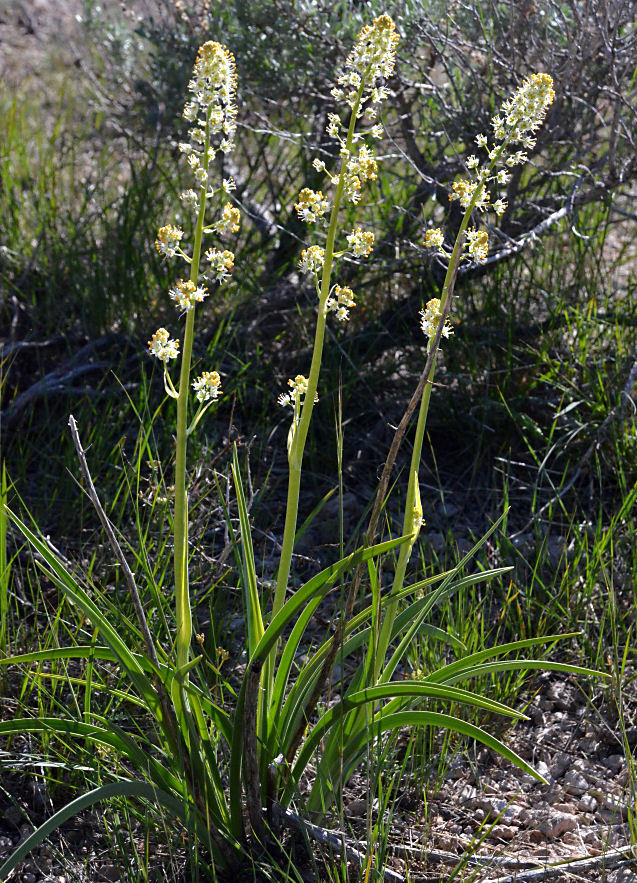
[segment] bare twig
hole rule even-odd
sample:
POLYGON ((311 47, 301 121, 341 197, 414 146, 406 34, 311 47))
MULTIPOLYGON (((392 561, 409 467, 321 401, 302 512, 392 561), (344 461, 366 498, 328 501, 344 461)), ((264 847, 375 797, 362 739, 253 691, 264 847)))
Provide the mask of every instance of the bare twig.
MULTIPOLYGON (((475 867, 507 867, 515 870, 513 874, 494 879, 489 883, 527 883, 560 878, 565 873, 629 865, 635 860, 635 847, 627 846, 595 856, 583 856, 555 864, 548 865, 526 858, 473 855, 464 856, 441 850, 415 849, 398 844, 388 844, 388 851, 394 855, 455 865, 462 862, 475 867)), ((301 818, 296 814, 276 804, 274 808, 278 823, 304 834, 316 842, 328 847, 339 855, 343 855, 350 861, 363 865, 367 860, 368 845, 364 842, 356 841, 339 832, 324 829, 301 818)), ((406 883, 406 878, 394 870, 384 869, 384 880, 390 883, 406 883)), ((410 874, 408 879, 414 883, 422 878, 410 874)))
POLYGON ((125 577, 143 638, 146 652, 155 669, 155 685, 168 731, 176 748, 179 744, 178 729, 172 705, 167 691, 159 676, 159 661, 134 576, 116 536, 112 526, 102 506, 93 483, 84 451, 82 447, 74 417, 70 414, 68 423, 89 497, 96 511, 125 577))
POLYGON ((558 864, 512 874, 494 879, 489 883, 536 883, 540 881, 555 879, 564 879, 564 875, 570 872, 588 871, 594 869, 627 866, 633 863, 636 849, 632 846, 628 846, 592 857, 582 857, 558 864))

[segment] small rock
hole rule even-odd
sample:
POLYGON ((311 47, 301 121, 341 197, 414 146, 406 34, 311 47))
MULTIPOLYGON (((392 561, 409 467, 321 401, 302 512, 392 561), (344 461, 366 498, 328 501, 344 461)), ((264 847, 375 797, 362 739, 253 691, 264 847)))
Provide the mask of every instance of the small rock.
POLYGON ((618 773, 621 769, 624 763, 624 759, 622 755, 614 754, 602 759, 601 762, 605 767, 615 773, 618 773))
POLYGON ((576 796, 580 796, 588 790, 588 782, 584 777, 575 770, 569 770, 564 778, 563 786, 565 791, 576 796))
POLYGON ((464 802, 471 802, 475 801, 478 792, 476 788, 466 783, 462 788, 459 795, 458 794, 458 799, 464 802))
POLYGON ((11 838, 6 836, 0 836, 0 850, 10 849, 13 845, 13 842, 11 838))
POLYGON ((552 806, 554 811, 568 814, 575 815, 577 811, 577 808, 575 804, 568 803, 562 802, 556 802, 552 804, 552 806))
POLYGON ((22 879, 22 883, 36 883, 36 876, 32 873, 29 872, 22 874, 21 881, 22 879))
POLYGON ((548 698, 552 700, 554 704, 554 707, 563 712, 572 706, 572 692, 569 686, 563 682, 555 682, 550 685, 548 692, 548 698))
POLYGON ((519 830, 517 827, 505 825, 497 825, 492 828, 491 833, 493 836, 505 841, 510 841, 514 839, 519 830))
POLYGON ((570 814, 554 811, 543 818, 537 827, 539 832, 543 834, 549 839, 554 839, 569 831, 574 831, 578 828, 576 816, 570 814))
POLYGON ((580 798, 577 804, 577 809, 583 812, 592 813, 596 811, 598 806, 598 802, 592 795, 588 794, 583 794, 580 798))
POLYGON ((618 868, 608 874, 607 879, 608 883, 635 883, 636 877, 634 871, 628 868, 618 868))
POLYGON ((556 779, 561 778, 571 765, 571 757, 564 753, 563 753, 556 756, 551 766, 550 771, 551 775, 556 779))
MULTIPOLYGON (((539 774, 545 778, 550 778, 552 772, 544 761, 540 760, 534 764, 534 768, 539 774)), ((534 784, 538 785, 543 784, 534 779, 534 784)))
POLYGON ((506 817, 507 813, 507 801, 500 799, 491 798, 491 799, 482 800, 480 804, 481 806, 488 815, 493 818, 501 816, 502 817, 506 817))
POLYGON ((602 797, 602 805, 603 809, 614 812, 617 817, 618 822, 620 818, 624 820, 628 817, 628 807, 623 803, 618 802, 612 795, 606 795, 602 797))
POLYGON ((572 846, 579 846, 581 842, 579 832, 575 831, 566 831, 560 839, 560 843, 565 845, 572 846))
POLYGON ((348 815, 357 816, 363 816, 366 811, 366 799, 356 799, 347 804, 347 811, 348 815))

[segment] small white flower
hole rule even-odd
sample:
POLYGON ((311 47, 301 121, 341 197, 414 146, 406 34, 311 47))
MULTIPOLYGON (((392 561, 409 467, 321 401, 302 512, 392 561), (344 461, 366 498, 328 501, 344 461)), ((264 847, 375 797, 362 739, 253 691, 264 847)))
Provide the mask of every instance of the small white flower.
POLYGON ((356 257, 366 257, 371 253, 374 243, 374 233, 369 231, 364 231, 358 226, 346 237, 351 250, 356 257))
POLYGON ((164 328, 160 328, 153 334, 151 339, 148 343, 150 354, 165 362, 178 356, 179 341, 169 338, 169 332, 164 328))
POLYGON ((302 271, 308 273, 318 273, 323 267, 325 253, 323 248, 316 246, 312 246, 307 249, 302 250, 299 266, 302 271))
MULTIPOLYGON (((435 335, 442 317, 441 308, 441 303, 438 298, 434 298, 427 303, 424 309, 420 311, 421 319, 421 328, 424 334, 431 340, 435 335)), ((441 333, 447 339, 453 332, 452 328, 446 321, 441 333)))
POLYGON ((192 384, 193 390, 195 391, 197 400, 202 403, 208 401, 217 400, 222 391, 220 375, 215 371, 211 372, 203 372, 192 384))

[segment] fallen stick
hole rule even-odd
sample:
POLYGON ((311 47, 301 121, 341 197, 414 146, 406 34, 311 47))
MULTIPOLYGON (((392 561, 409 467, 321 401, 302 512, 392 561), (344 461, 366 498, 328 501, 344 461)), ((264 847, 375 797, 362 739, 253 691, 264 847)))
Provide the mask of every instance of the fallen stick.
MULTIPOLYGON (((493 879, 487 883, 531 883, 558 878, 565 872, 586 871, 601 867, 607 868, 628 865, 637 860, 637 850, 632 845, 595 856, 582 856, 555 864, 542 864, 527 857, 518 859, 513 857, 471 855, 466 857, 450 852, 391 844, 387 847, 392 854, 404 858, 412 857, 447 864, 456 864, 460 862, 485 869, 492 868, 513 868, 515 873, 493 879)), ((282 824, 333 850, 338 855, 344 855, 346 859, 364 867, 367 860, 367 844, 347 837, 341 833, 322 828, 276 804, 273 808, 274 824, 282 824)), ((408 879, 392 869, 385 869, 382 873, 386 883, 417 883, 421 878, 410 874, 408 879)))

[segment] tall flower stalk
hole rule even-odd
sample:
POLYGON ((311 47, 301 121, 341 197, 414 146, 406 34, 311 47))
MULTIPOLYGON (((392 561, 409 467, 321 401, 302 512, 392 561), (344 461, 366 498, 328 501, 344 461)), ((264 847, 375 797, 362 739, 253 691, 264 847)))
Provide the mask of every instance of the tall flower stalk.
POLYGON ((236 90, 235 62, 231 53, 219 43, 207 42, 199 50, 189 85, 191 97, 184 109, 184 118, 194 125, 189 131, 189 140, 179 144, 181 152, 186 155, 198 189, 188 189, 181 194, 182 203, 195 214, 192 251, 189 256, 181 245, 184 234, 181 228, 169 225, 160 229, 156 242, 157 250, 168 258, 180 258, 190 267, 189 279, 179 281, 169 294, 177 309, 186 316, 178 386, 174 385, 166 365, 179 354, 179 341, 170 339, 166 329, 159 329, 149 342, 150 352, 163 362, 166 392, 177 401, 177 416, 174 495, 174 558, 176 637, 175 647, 177 670, 187 665, 192 637, 192 619, 188 574, 188 501, 186 475, 188 437, 207 409, 221 394, 220 378, 218 372, 204 372, 192 384, 198 406, 193 418, 189 423, 192 393, 190 380, 195 324, 195 307, 208 296, 208 289, 199 282, 206 281, 221 283, 227 279, 234 266, 234 255, 230 251, 211 248, 203 252, 204 237, 211 233, 236 232, 239 228, 239 211, 227 202, 219 219, 211 226, 206 225, 207 202, 220 191, 228 193, 234 188, 233 180, 225 180, 217 191, 209 185, 210 167, 217 151, 228 152, 233 150, 237 109, 234 103, 236 90))
POLYGON ((411 458, 402 534, 412 538, 400 548, 391 591, 396 600, 390 600, 374 648, 374 665, 375 681, 380 677, 398 606, 397 597, 403 587, 408 560, 423 522, 418 479, 419 468, 430 399, 435 372, 435 358, 441 337, 448 337, 452 332, 447 320, 451 308, 458 268, 461 261, 483 263, 488 259, 488 231, 469 227, 475 211, 485 212, 491 208, 498 217, 504 214, 507 208, 506 200, 502 196, 491 202, 490 186, 509 184, 511 176, 508 170, 527 161, 529 155, 524 151, 533 149, 536 143, 535 133, 540 127, 555 96, 552 79, 547 73, 532 74, 503 105, 501 113, 492 118, 493 139, 490 146, 487 135, 481 134, 476 137, 476 145, 488 155, 483 165, 476 155, 467 156, 465 164, 469 175, 453 183, 450 200, 458 200, 465 211, 451 253, 445 248, 443 231, 437 227, 426 231, 424 243, 427 248, 435 250, 448 264, 440 299, 431 299, 421 314, 421 327, 428 341, 427 352, 429 356, 434 349, 432 364, 422 395, 411 458))
MULTIPOLYGON (((347 321, 350 309, 355 303, 355 295, 348 287, 332 286, 332 272, 335 260, 349 253, 356 258, 369 256, 373 247, 374 234, 357 227, 346 236, 347 247, 336 251, 336 240, 339 229, 339 212, 344 198, 355 204, 359 202, 363 184, 376 178, 377 164, 372 152, 363 141, 364 137, 378 138, 382 137, 382 127, 375 122, 378 106, 389 94, 383 82, 393 74, 398 36, 393 22, 388 15, 381 15, 361 31, 331 94, 336 101, 349 107, 349 122, 346 128, 338 114, 330 113, 327 132, 339 142, 341 162, 339 173, 330 176, 320 158, 314 160, 314 168, 328 173, 334 190, 324 246, 310 246, 301 253, 300 269, 313 278, 318 298, 318 308, 311 365, 308 379, 299 374, 290 384, 290 389, 280 397, 279 403, 293 407, 293 417, 288 439, 289 478, 285 524, 272 612, 274 617, 283 605, 289 580, 297 521, 303 456, 313 408, 316 401, 327 314, 334 311, 338 320, 347 321), (370 124, 358 131, 359 121, 370 124)), ((329 202, 321 192, 303 188, 296 206, 299 217, 307 223, 320 222, 329 209, 329 202)))

